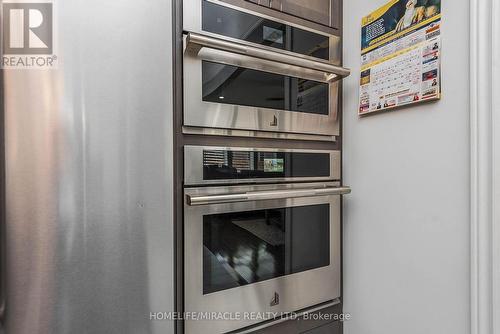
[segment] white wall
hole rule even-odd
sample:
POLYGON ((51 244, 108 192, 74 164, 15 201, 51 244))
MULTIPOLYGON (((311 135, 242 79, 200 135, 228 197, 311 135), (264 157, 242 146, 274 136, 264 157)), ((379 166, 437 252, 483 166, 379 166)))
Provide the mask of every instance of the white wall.
POLYGON ((469 2, 465 0, 443 1, 443 99, 439 102, 362 118, 357 117, 359 71, 360 65, 360 22, 362 17, 386 2, 385 0, 344 0, 344 65, 353 69, 353 75, 347 79, 344 88, 344 177, 346 185, 352 186, 353 194, 345 197, 344 254, 344 310, 352 314, 352 320, 345 324, 345 334, 469 334, 469 144, 468 75, 469 49, 468 42, 469 2))

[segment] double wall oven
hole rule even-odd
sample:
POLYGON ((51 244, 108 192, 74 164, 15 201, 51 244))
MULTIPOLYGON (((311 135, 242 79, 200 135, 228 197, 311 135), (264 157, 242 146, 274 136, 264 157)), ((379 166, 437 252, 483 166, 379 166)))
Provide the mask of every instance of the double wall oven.
POLYGON ((291 312, 334 300, 340 296, 340 196, 349 193, 351 189, 340 186, 340 156, 338 151, 325 151, 185 146, 185 175, 184 232, 185 257, 185 309, 190 312, 231 312, 242 316, 238 320, 200 321, 185 321, 186 333, 225 333, 259 323, 262 319, 245 318, 244 314, 258 315, 291 312))
POLYGON ((334 140, 339 133, 338 101, 339 79, 349 75, 349 70, 340 67, 341 46, 339 37, 317 30, 287 22, 223 2, 211 0, 184 0, 184 132, 225 135, 240 135, 287 138, 305 138, 311 136, 320 140, 334 140))
MULTIPOLYGON (((350 71, 340 66, 341 39, 316 25, 301 25, 299 20, 287 20, 284 13, 305 5, 296 1, 280 1, 280 15, 273 16, 271 7, 260 1, 226 0, 183 0, 183 135, 218 135, 228 139, 226 146, 184 146, 184 310, 196 314, 233 314, 238 319, 186 319, 184 329, 187 334, 231 333, 257 325, 264 315, 294 312, 335 302, 340 298, 341 264, 341 196, 350 192, 349 188, 341 186, 340 150, 325 150, 293 149, 295 139, 305 143, 302 147, 339 147, 333 143, 339 135, 339 80, 348 75, 350 71), (262 137, 259 146, 266 142, 287 148, 253 148, 253 137, 262 137), (237 145, 246 147, 231 146, 234 136, 239 138, 237 145), (287 139, 277 144, 273 138, 287 139)), ((338 0, 318 0, 316 8, 329 8, 325 15, 329 16, 338 0)))

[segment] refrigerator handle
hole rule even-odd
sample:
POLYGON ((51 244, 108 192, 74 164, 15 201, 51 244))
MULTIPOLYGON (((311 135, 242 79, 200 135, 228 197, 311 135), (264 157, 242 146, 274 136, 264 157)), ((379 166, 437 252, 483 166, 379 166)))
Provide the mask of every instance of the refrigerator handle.
POLYGON ((5 148, 4 111, 4 93, 3 89, 4 79, 4 74, 3 70, 0 70, 0 144, 0 330, 3 330, 6 310, 6 277, 7 279, 6 271, 7 267, 6 262, 6 184, 5 148))
MULTIPOLYGON (((3 329, 4 325, 5 316, 6 310, 6 302, 7 296, 6 283, 7 277, 6 272, 7 268, 6 261, 6 231, 5 206, 5 201, 0 204, 0 267, 0 329, 3 329)), ((3 192, 5 190, 0 187, 0 192, 3 192)), ((3 201, 1 194, 0 195, 0 201, 3 201)))
POLYGON ((0 329, 3 327, 6 309, 6 258, 5 254, 6 249, 5 242, 5 229, 4 222, 0 222, 0 329))
POLYGON ((4 226, 0 227, 1 231, 0 240, 0 330, 4 325, 4 320, 6 308, 6 275, 5 252, 5 245, 4 241, 5 239, 4 226))
MULTIPOLYGON (((5 211, 3 205, 5 203, 1 203, 0 206, 1 211, 0 216, 0 334, 4 326, 5 315, 6 309, 6 293, 7 295, 6 286, 6 250, 6 239, 5 215, 4 217, 5 211)), ((1 195, 0 198, 1 201, 1 195)))

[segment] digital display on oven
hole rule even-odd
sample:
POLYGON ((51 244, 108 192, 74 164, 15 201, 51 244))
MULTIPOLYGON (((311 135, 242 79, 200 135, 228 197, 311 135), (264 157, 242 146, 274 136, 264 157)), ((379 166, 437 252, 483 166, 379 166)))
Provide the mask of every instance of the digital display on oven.
POLYGON ((264 172, 271 172, 269 173, 277 172, 282 173, 284 170, 284 159, 264 159, 264 172))

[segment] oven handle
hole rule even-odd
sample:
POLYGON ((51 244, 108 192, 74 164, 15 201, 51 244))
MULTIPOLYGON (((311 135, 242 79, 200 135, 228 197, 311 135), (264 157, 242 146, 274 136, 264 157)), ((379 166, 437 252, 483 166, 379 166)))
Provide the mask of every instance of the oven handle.
MULTIPOLYGON (((256 62, 260 62, 264 64, 268 61, 281 64, 288 64, 314 71, 323 72, 325 76, 325 82, 334 82, 342 79, 350 75, 351 71, 349 69, 324 62, 311 60, 274 51, 267 50, 257 47, 240 44, 200 34, 189 32, 186 38, 187 47, 197 53, 203 48, 207 48, 225 51, 255 58, 256 62)), ((290 75, 288 71, 283 71, 282 75, 290 75)))
POLYGON ((289 190, 265 191, 229 194, 217 195, 199 196, 187 195, 187 201, 188 205, 193 206, 216 204, 221 204, 238 202, 259 201, 264 200, 287 199, 305 197, 327 196, 332 195, 345 195, 351 193, 351 188, 347 187, 326 187, 324 188, 289 190))

